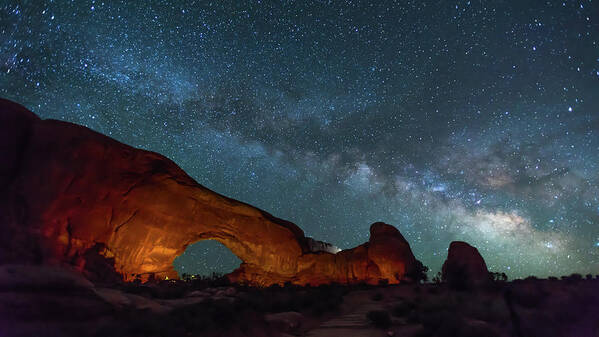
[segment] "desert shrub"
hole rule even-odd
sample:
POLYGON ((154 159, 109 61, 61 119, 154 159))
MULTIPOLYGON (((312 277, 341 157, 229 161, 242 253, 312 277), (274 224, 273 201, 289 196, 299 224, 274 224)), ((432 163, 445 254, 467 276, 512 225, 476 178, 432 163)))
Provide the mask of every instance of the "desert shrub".
POLYGON ((501 291, 509 284, 505 281, 502 281, 503 278, 500 276, 499 280, 491 278, 491 281, 485 283, 481 285, 482 287, 483 288, 490 292, 496 292, 501 291))
POLYGON ((573 274, 566 276, 562 276, 561 279, 562 281, 566 281, 568 283, 580 281, 582 280, 582 275, 577 273, 573 273, 573 274))
POLYGON ((588 280, 592 280, 593 279, 593 275, 592 274, 588 274, 584 277, 588 280))
POLYGON ((441 271, 440 271, 432 278, 432 282, 436 284, 439 284, 443 282, 443 279, 441 271))
POLYGON ((366 315, 367 319, 375 326, 378 328, 387 328, 391 326, 391 318, 388 312, 384 310, 372 310, 374 311, 369 311, 366 315))
POLYGON ((508 278, 506 274, 502 272, 503 273, 494 272, 490 272, 489 274, 491 281, 496 282, 505 282, 509 279, 508 278))
POLYGON ((149 286, 141 284, 141 280, 139 283, 134 281, 126 283, 121 287, 119 289, 125 292, 129 293, 146 297, 152 297, 153 295, 153 291, 149 286))
POLYGON ((558 278, 554 276, 550 276, 549 275, 548 280, 553 281, 557 281, 558 279, 558 278))
POLYGON ((582 275, 578 273, 574 273, 569 276, 569 280, 574 281, 578 281, 582 280, 582 275))
POLYGON ((230 286, 231 284, 228 278, 222 274, 214 272, 210 275, 184 275, 188 277, 182 278, 187 284, 190 290, 202 290, 202 289, 219 287, 230 286))
POLYGON ((416 260, 413 270, 406 274, 406 276, 410 278, 416 282, 426 282, 428 279, 428 275, 427 273, 430 269, 426 266, 420 261, 416 260))
POLYGON ((526 281, 536 281, 539 279, 535 276, 529 276, 524 279, 526 281))
POLYGON ((381 301, 383 298, 383 294, 381 292, 377 292, 371 296, 371 299, 375 301, 381 301))
POLYGON ((185 281, 175 280, 162 280, 160 281, 155 281, 154 283, 146 284, 148 288, 152 290, 152 297, 163 299, 182 298, 189 290, 189 285, 185 281))

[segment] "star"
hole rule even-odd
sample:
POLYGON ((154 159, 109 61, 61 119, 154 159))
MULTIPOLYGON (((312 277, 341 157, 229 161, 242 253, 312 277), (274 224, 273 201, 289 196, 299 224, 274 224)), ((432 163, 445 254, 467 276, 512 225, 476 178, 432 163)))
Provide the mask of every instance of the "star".
MULTIPOLYGON (((162 3, 36 2, 0 4, 0 96, 19 102, 41 116, 81 124, 124 143, 166 155, 206 188, 257 207, 300 226, 307 235, 347 249, 367 242, 370 223, 381 220, 397 227, 410 243, 415 255, 436 273, 446 257, 447 248, 452 240, 466 240, 481 251, 488 263, 511 278, 596 272, 598 243, 588 238, 599 238, 599 179, 597 175, 599 143, 599 87, 596 49, 599 31, 591 29, 596 5, 566 2, 560 3, 471 2, 448 6, 422 1, 406 6, 400 2, 335 2, 253 3, 183 1, 162 3)), ((199 241, 175 261, 176 270, 191 274, 233 271, 241 261, 218 242, 199 241)))

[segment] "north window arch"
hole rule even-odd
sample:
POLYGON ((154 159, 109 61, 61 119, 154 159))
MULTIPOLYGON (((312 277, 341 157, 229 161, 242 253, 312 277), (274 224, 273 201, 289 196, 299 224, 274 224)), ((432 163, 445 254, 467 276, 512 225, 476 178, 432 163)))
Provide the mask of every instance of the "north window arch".
POLYGON ((190 276, 195 275, 210 276, 214 274, 228 274, 238 268, 243 261, 238 257, 226 246, 217 240, 211 239, 201 240, 189 245, 182 254, 175 258, 173 262, 174 267, 180 278, 185 274, 190 276))

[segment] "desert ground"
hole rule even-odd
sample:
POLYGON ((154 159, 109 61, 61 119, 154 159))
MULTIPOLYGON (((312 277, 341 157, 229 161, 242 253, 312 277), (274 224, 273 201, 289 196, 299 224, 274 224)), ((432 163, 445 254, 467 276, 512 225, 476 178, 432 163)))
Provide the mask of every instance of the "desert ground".
POLYGON ((0 269, 0 336, 250 336, 499 336, 599 336, 599 281, 596 277, 575 275, 561 278, 539 279, 533 277, 509 282, 497 281, 474 287, 443 283, 432 283, 368 286, 327 285, 318 287, 280 286, 256 288, 230 284, 223 277, 196 277, 185 280, 167 280, 142 283, 138 282, 92 283, 77 272, 46 266, 3 265, 0 269))

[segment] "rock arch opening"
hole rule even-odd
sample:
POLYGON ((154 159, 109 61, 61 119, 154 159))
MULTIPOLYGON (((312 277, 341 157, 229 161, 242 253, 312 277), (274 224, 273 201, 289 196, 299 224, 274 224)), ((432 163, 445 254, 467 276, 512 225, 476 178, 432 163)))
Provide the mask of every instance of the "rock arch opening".
POLYGON ((173 266, 179 277, 183 277, 184 274, 193 275, 210 276, 214 274, 227 274, 238 268, 243 261, 230 250, 227 246, 216 240, 210 239, 205 239, 189 245, 182 254, 175 258, 173 262, 173 266))
MULTIPOLYGON (((0 183, 5 189, 0 205, 0 238, 12 238, 0 247, 0 262, 28 261, 49 264, 69 264, 81 271, 92 269, 102 274, 85 255, 99 255, 108 261, 108 266, 125 280, 177 277, 176 266, 186 258, 175 261, 191 243, 201 240, 218 239, 243 261, 240 267, 227 276, 231 281, 261 286, 291 282, 295 284, 362 283, 376 284, 381 280, 399 284, 416 266, 409 244, 395 227, 382 223, 371 224, 369 241, 356 247, 340 251, 330 245, 307 238, 299 226, 250 205, 221 195, 199 184, 168 158, 155 153, 133 148, 81 126, 54 120, 42 120, 22 106, 0 99, 0 145, 0 156, 6 163, 0 170, 0 183)), ((227 261, 219 262, 228 251, 195 261, 205 261, 206 266, 227 266, 227 261)))

